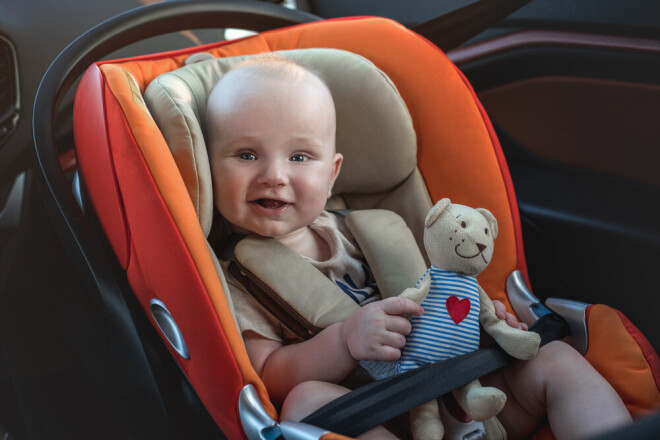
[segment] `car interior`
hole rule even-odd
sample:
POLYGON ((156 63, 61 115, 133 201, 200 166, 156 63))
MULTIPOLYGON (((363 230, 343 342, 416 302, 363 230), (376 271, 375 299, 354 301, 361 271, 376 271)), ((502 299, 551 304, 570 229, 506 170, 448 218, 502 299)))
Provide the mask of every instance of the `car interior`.
MULTIPOLYGON (((197 378, 168 346, 166 330, 152 323, 174 311, 132 293, 136 289, 112 233, 108 233, 107 215, 98 209, 92 175, 78 172, 86 160, 91 171, 102 158, 78 152, 73 131, 89 132, 93 143, 103 126, 74 127, 74 96, 84 70, 101 59, 119 60, 119 64, 136 55, 152 61, 166 56, 182 60, 201 47, 236 47, 224 40, 232 28, 276 33, 279 28, 327 19, 345 22, 345 17, 383 17, 419 33, 446 53, 490 120, 504 159, 520 220, 510 221, 522 238, 518 252, 534 295, 542 301, 554 297, 610 306, 626 316, 625 327, 646 338, 641 344, 657 387, 659 372, 654 350, 660 343, 660 331, 649 306, 656 303, 652 275, 660 248, 660 231, 655 223, 660 195, 657 113, 660 100, 660 34, 657 19, 660 8, 652 1, 616 2, 524 1, 507 9, 501 4, 482 7, 487 1, 411 2, 405 6, 394 0, 375 2, 322 1, 274 2, 155 2, 121 1, 90 5, 76 0, 55 6, 41 0, 38 7, 21 3, 0 6, 1 77, 0 116, 0 397, 0 434, 13 438, 155 437, 236 438, 240 428, 233 427, 235 401, 211 404, 219 387, 238 388, 226 377, 213 378, 216 388, 201 389, 197 378), (176 21, 195 23, 181 29, 176 21), (84 32, 112 16, 89 34, 84 32), (49 141, 55 149, 39 149, 49 141)), ((653 438, 660 428, 653 408, 644 408, 633 427, 610 438, 653 438)), ((227 367, 227 376, 244 374, 242 368, 227 367)), ((206 347, 225 342, 208 337, 206 347)), ((148 73, 136 81, 146 87, 148 73)), ((436 78, 432 73, 425 80, 432 84, 436 78)), ((432 199, 440 195, 431 185, 432 199)), ((504 289, 493 281, 491 290, 504 289)), ((264 393, 257 388, 257 401, 264 393)))

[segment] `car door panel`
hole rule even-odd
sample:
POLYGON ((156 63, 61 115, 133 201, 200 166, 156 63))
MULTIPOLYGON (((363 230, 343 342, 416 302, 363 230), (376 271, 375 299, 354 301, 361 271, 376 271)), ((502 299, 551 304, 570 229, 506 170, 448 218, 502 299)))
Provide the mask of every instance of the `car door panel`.
POLYGON ((660 334, 646 305, 655 301, 653 275, 660 253, 660 229, 657 225, 660 197, 660 129, 656 121, 660 111, 660 44, 651 39, 554 32, 522 32, 479 42, 453 51, 450 55, 470 80, 498 132, 511 172, 523 222, 523 234, 533 290, 539 297, 560 296, 592 303, 605 303, 620 309, 630 317, 657 347, 660 342, 660 334))

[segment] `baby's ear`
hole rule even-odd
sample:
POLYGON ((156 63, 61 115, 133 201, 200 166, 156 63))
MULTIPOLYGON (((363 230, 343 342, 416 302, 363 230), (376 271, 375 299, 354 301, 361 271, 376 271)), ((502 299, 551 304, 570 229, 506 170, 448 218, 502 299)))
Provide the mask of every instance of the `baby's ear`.
POLYGON ((327 196, 329 199, 332 195, 332 191, 335 182, 340 172, 343 161, 343 155, 339 153, 335 153, 333 160, 331 178, 329 184, 328 194, 327 196))
POLYGON ((451 204, 450 199, 448 198, 443 198, 436 203, 427 215, 425 222, 425 227, 429 228, 438 218, 451 204))
POLYGON ((497 221, 493 214, 488 210, 484 208, 477 208, 476 210, 484 216, 490 225, 490 228, 492 232, 493 238, 493 239, 497 238, 498 232, 498 226, 497 221))

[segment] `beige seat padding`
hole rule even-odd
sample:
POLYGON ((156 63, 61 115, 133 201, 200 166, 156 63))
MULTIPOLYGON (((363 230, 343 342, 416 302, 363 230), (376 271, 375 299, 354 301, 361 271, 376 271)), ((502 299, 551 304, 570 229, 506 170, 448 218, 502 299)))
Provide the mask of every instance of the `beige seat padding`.
MULTIPOLYGON (((236 261, 241 265, 241 272, 249 278, 258 280, 258 284, 251 292, 279 321, 302 339, 307 339, 318 331, 334 323, 343 321, 360 307, 341 289, 308 261, 275 239, 248 235, 235 246, 236 261), (304 280, 304 289, 301 289, 301 280, 304 280), (270 291, 277 295, 265 294, 270 291)), ((360 246, 370 266, 383 298, 397 296, 406 289, 415 285, 427 269, 426 264, 411 232, 399 216, 390 211, 382 210, 357 210, 349 213, 345 219, 346 225, 360 246)))
MULTIPOLYGON (((382 207, 407 212, 400 212, 416 233, 419 229, 417 223, 421 221, 431 203, 416 166, 416 138, 410 115, 400 95, 388 77, 368 60, 353 53, 332 49, 306 49, 276 52, 320 73, 331 91, 337 111, 337 149, 345 158, 342 170, 333 190, 332 203, 336 206, 358 209, 382 207)), ((145 102, 167 141, 185 182, 206 236, 210 231, 214 211, 210 167, 204 139, 207 97, 218 80, 235 65, 248 56, 242 56, 201 61, 161 75, 151 82, 145 92, 145 102)))

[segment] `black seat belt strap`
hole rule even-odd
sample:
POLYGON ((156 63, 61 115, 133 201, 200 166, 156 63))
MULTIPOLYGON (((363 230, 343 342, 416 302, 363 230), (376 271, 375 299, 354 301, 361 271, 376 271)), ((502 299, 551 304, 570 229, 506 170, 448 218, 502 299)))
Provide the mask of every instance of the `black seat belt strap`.
MULTIPOLYGON (((339 434, 354 437, 393 418, 413 408, 438 397, 502 367, 515 360, 503 351, 499 346, 493 345, 470 353, 427 365, 405 373, 380 380, 359 388, 331 402, 301 421, 339 434)), ((554 314, 549 314, 539 319, 530 330, 538 332, 541 336, 541 345, 563 337, 568 333, 568 327, 562 318, 554 314)))

